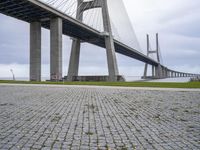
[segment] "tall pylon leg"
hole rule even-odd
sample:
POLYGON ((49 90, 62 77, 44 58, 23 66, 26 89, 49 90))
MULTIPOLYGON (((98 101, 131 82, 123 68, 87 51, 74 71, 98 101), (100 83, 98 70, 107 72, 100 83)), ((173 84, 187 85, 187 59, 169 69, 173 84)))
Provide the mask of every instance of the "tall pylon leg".
POLYGON ((73 39, 71 52, 69 65, 68 72, 67 80, 69 81, 73 81, 74 80, 73 78, 74 76, 78 76, 79 63, 80 55, 80 40, 78 39, 73 39))
POLYGON ((103 21, 104 31, 105 31, 107 35, 105 35, 105 42, 107 58, 108 67, 109 77, 109 81, 117 81, 117 77, 119 74, 117 63, 115 50, 113 37, 112 34, 111 26, 110 21, 108 9, 107 2, 107 0, 103 0, 102 3, 102 11, 103 21))
MULTIPOLYGON (((147 56, 149 56, 150 47, 149 42, 149 35, 147 33, 147 56)), ((147 73, 148 65, 149 64, 145 63, 144 73, 143 77, 144 79, 147 78, 147 73)))
MULTIPOLYGON (((68 72, 67 81, 73 81, 75 76, 78 76, 79 64, 80 55, 80 51, 81 43, 79 39, 75 39, 75 37, 72 42, 71 54, 70 56, 69 65, 68 72)), ((82 9, 81 5, 83 2, 83 0, 78 0, 77 11, 76 18, 81 21, 82 21, 83 17, 83 12, 80 10, 82 9)))

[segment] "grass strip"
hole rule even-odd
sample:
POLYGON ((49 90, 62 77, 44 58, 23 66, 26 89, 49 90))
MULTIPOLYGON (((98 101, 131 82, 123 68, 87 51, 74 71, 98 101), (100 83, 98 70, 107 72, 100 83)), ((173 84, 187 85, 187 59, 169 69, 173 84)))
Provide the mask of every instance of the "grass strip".
POLYGON ((56 82, 44 81, 40 82, 30 81, 20 81, 4 80, 0 80, 0 83, 20 84, 47 84, 64 85, 83 85, 100 86, 114 86, 131 87, 149 87, 166 88, 200 88, 200 82, 189 82, 185 83, 169 82, 56 82))

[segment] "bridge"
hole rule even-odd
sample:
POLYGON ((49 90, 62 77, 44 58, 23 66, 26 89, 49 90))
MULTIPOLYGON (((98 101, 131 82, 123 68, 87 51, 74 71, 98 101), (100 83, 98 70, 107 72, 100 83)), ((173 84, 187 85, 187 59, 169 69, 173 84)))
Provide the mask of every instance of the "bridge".
POLYGON ((158 33, 157 35, 156 46, 157 44, 156 50, 152 51, 148 48, 149 42, 148 35, 147 38, 147 56, 138 50, 129 46, 118 40, 114 38, 112 33, 111 24, 108 7, 107 0, 93 0, 89 1, 79 0, 74 0, 77 2, 76 11, 76 17, 74 18, 62 11, 53 7, 53 4, 58 3, 62 7, 67 0, 48 0, 44 1, 34 0, 0 0, 0 13, 22 20, 26 22, 30 23, 30 81, 41 81, 41 28, 43 27, 50 30, 50 80, 63 80, 62 67, 62 34, 72 37, 72 46, 68 72, 67 79, 69 81, 73 81, 78 75, 79 64, 80 46, 82 42, 87 42, 106 49, 108 68, 109 73, 108 80, 111 81, 118 81, 120 75, 119 74, 117 63, 116 54, 117 53, 127 56, 145 63, 145 67, 144 74, 143 78, 149 78, 147 75, 147 66, 150 65, 152 66, 152 74, 151 78, 156 78, 158 79, 172 77, 187 77, 198 76, 198 74, 194 74, 183 72, 176 71, 168 68, 162 64, 159 59, 159 48, 158 33), (101 8, 102 12, 102 16, 103 26, 104 31, 102 32, 88 25, 83 22, 83 12, 95 8, 101 8), (150 58, 148 54, 155 53, 157 56, 157 60, 150 58))

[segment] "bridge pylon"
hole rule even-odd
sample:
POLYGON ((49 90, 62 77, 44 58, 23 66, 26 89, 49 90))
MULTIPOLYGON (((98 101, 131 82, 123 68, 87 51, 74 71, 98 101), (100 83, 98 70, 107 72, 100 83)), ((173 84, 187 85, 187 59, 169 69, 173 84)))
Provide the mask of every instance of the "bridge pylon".
MULTIPOLYGON (((110 20, 108 8, 107 4, 107 0, 96 0, 88 1, 78 0, 77 10, 76 19, 80 20, 78 21, 83 21, 83 12, 89 9, 100 8, 102 8, 102 14, 104 31, 103 35, 104 35, 106 51, 108 68, 109 76, 108 80, 111 81, 117 81, 117 80, 119 73, 117 63, 115 50, 113 36, 112 37, 112 32, 110 20)), ((79 65, 80 53, 81 43, 80 39, 76 39, 74 38, 72 42, 71 54, 70 57, 68 73, 67 80, 70 81, 74 81, 75 79, 78 75, 79 65)))
POLYGON ((142 78, 145 79, 158 79, 166 77, 166 75, 165 71, 167 71, 167 69, 163 68, 161 64, 160 63, 159 47, 158 32, 156 35, 156 50, 151 50, 150 47, 149 35, 147 33, 147 55, 149 58, 150 54, 156 54, 158 65, 156 66, 152 66, 152 76, 147 76, 148 66, 148 65, 149 64, 145 63, 144 71, 144 74, 142 78))

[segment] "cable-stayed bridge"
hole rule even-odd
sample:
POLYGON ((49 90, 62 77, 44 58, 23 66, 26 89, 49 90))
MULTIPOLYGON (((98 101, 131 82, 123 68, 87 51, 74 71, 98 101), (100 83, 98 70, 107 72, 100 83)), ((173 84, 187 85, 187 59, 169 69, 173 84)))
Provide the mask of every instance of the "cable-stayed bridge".
POLYGON ((143 62, 146 64, 143 78, 147 78, 147 65, 152 65, 152 78, 182 77, 196 76, 196 74, 185 73, 169 69, 163 65, 160 59, 161 57, 159 51, 160 51, 158 39, 158 35, 157 34, 156 46, 156 50, 150 50, 149 41, 147 37, 148 54, 155 53, 157 57, 157 61, 144 54, 139 49, 137 39, 135 38, 134 42, 136 46, 134 47, 125 43, 112 32, 115 28, 109 14, 110 10, 109 9, 107 0, 0 0, 0 13, 25 21, 30 23, 30 80, 39 81, 41 80, 41 26, 50 30, 50 76, 51 80, 60 80, 63 78, 62 71, 62 34, 72 37, 72 45, 67 80, 70 81, 76 80, 78 76, 79 62, 80 48, 82 42, 87 42, 101 47, 106 49, 108 68, 109 74, 108 81, 117 81, 120 79, 115 52, 143 62), (97 11, 92 13, 95 8, 97 11), (96 27, 94 24, 95 21, 96 27))

